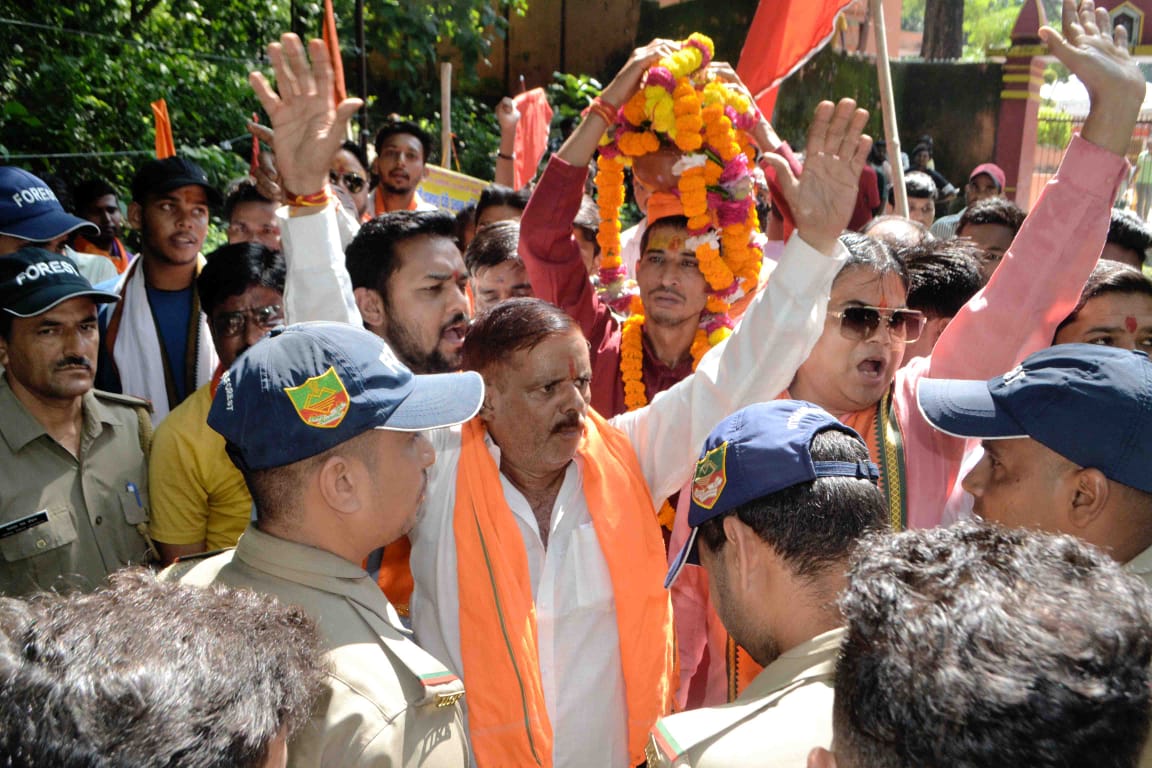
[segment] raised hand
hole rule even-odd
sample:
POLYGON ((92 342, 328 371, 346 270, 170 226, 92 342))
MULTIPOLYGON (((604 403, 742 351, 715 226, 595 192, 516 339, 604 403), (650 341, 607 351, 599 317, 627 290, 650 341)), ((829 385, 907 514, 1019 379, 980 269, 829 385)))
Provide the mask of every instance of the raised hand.
MULTIPOLYGON (((755 105, 755 98, 735 70, 728 62, 714 61, 708 67, 709 74, 717 80, 737 89, 755 105)), ((751 137, 762 151, 770 151, 775 150, 783 143, 767 118, 761 114, 760 119, 751 132, 751 137)))
POLYGON ((662 58, 676 52, 680 47, 673 41, 662 39, 656 39, 646 45, 635 49, 619 72, 603 90, 601 95, 606 100, 618 107, 623 106, 637 90, 644 72, 662 58))
POLYGON ((361 99, 349 98, 338 104, 334 104, 333 71, 327 50, 322 40, 314 39, 309 44, 307 55, 299 38, 293 34, 284 34, 279 43, 270 43, 268 53, 276 76, 277 90, 273 88, 261 72, 251 72, 248 79, 269 117, 274 133, 272 140, 281 187, 290 194, 307 195, 320 191, 325 185, 331 160, 344 139, 348 122, 362 104, 361 99))
POLYGON ((1082 81, 1090 94, 1091 108, 1081 133, 1083 138, 1118 154, 1125 154, 1144 98, 1146 86, 1144 77, 1128 50, 1128 36, 1124 27, 1117 27, 1113 33, 1107 10, 1096 7, 1092 0, 1064 0, 1062 10, 1062 34, 1050 26, 1041 27, 1040 34, 1050 51, 1082 81))
POLYGON ((505 97, 497 104, 496 111, 497 120, 501 135, 503 135, 507 132, 515 132, 516 127, 521 117, 521 115, 513 100, 509 97, 505 97))
POLYGON ((808 244, 825 253, 831 253, 839 236, 849 221, 858 196, 860 176, 872 143, 872 138, 862 133, 868 118, 868 111, 857 108, 854 99, 842 99, 837 105, 824 100, 816 108, 812 124, 809 129, 803 172, 798 180, 785 159, 777 155, 766 155, 767 160, 774 168, 783 194, 793 214, 799 233, 808 244))
MULTIPOLYGON (((275 164, 275 155, 273 151, 267 150, 260 153, 257 165, 251 172, 257 191, 267 199, 279 204, 284 200, 283 191, 279 182, 280 176, 275 164)), ((272 146, 274 133, 272 129, 249 120, 247 126, 248 132, 268 146, 272 146)))

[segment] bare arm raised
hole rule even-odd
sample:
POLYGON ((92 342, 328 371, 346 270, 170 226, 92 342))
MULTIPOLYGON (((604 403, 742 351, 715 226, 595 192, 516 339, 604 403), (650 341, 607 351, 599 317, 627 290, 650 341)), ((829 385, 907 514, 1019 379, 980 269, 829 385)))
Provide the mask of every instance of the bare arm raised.
POLYGON ((1119 25, 1113 31, 1107 10, 1096 7, 1092 0, 1085 0, 1078 5, 1074 0, 1064 0, 1062 8, 1062 33, 1050 26, 1041 27, 1040 34, 1050 51, 1083 82, 1090 96, 1090 111, 1081 132, 1082 138, 1119 155, 1126 154, 1134 125, 1145 95, 1146 82, 1138 66, 1129 53, 1127 30, 1119 25))

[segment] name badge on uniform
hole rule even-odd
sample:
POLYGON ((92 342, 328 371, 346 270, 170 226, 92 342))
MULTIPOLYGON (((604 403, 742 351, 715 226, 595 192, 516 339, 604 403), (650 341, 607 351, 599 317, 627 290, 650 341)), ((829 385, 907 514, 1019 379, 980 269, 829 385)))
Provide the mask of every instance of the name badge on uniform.
POLYGON ((0 539, 11 537, 38 526, 47 523, 49 519, 47 510, 45 509, 10 522, 0 526, 0 539))

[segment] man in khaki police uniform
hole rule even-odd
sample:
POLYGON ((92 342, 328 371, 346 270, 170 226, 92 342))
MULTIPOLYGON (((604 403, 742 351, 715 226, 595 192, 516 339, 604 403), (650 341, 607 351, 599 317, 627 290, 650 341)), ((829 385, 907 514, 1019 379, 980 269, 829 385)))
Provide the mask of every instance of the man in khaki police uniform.
POLYGON ((108 573, 130 563, 144 563, 149 551, 141 532, 148 519, 147 448, 150 432, 147 404, 143 400, 93 390, 98 345, 97 304, 117 301, 115 294, 95 290, 69 257, 28 246, 0 258, 0 364, 5 369, 0 381, 0 593, 12 596, 67 585, 87 590, 98 586, 108 573))
MULTIPOLYGON (((933 426, 947 433, 982 440, 984 456, 961 483, 974 498, 973 512, 981 518, 1010 527, 1024 527, 1073 535, 1098 547, 1152 586, 1152 415, 1152 363, 1146 353, 1092 344, 1060 344, 1032 354, 1013 370, 987 381, 925 380, 917 392, 920 409, 933 426)), ((1116 324, 1137 324, 1135 317, 1115 317, 1116 324)))
POLYGON ((225 437, 229 454, 244 474, 257 508, 257 522, 248 527, 234 550, 191 565, 181 577, 183 582, 249 587, 303 608, 318 624, 331 668, 325 693, 311 720, 288 746, 290 766, 465 766, 469 755, 459 700, 465 690, 457 677, 412 642, 395 611, 362 566, 370 552, 405 535, 415 523, 435 452, 422 431, 461 423, 476 414, 483 397, 482 379, 475 373, 413 376, 380 338, 360 328, 334 323, 301 323, 277 332, 250 348, 222 378, 207 419, 210 426, 225 437))
POLYGON ((693 480, 689 523, 693 531, 667 577, 669 586, 688 562, 705 567, 716 609, 727 631, 764 669, 733 703, 667 716, 654 725, 647 751, 649 766, 802 766, 813 744, 828 745, 831 741, 834 667, 843 629, 835 598, 844 586, 849 554, 861 536, 886 526, 884 499, 875 482, 879 474, 859 436, 816 405, 800 401, 781 400, 746 407, 721 422, 707 438, 693 480))

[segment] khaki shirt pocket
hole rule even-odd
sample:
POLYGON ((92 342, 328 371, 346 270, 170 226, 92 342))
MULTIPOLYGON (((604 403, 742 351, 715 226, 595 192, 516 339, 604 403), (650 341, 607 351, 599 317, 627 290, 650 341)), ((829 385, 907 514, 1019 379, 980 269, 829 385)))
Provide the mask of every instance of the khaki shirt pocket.
POLYGON ((120 504, 127 523, 134 526, 147 523, 149 519, 147 503, 142 491, 135 489, 127 489, 119 495, 120 504))
POLYGON ((66 506, 57 506, 46 509, 48 520, 18 533, 0 538, 0 552, 6 562, 16 562, 49 552, 72 543, 77 539, 77 532, 70 508, 66 506))

